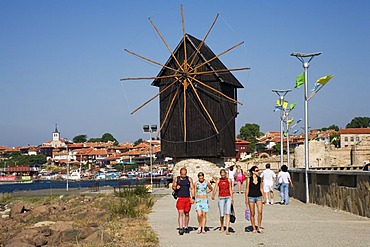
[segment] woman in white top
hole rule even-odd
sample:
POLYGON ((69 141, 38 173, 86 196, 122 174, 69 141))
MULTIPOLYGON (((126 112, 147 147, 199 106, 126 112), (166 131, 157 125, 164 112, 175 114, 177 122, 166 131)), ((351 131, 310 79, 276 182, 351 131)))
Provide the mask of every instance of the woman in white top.
POLYGON ((281 168, 281 170, 278 174, 277 179, 277 181, 281 181, 280 188, 280 203, 283 204, 288 205, 289 203, 289 183, 292 188, 293 186, 293 184, 289 173, 288 172, 288 167, 285 165, 284 164, 281 168))

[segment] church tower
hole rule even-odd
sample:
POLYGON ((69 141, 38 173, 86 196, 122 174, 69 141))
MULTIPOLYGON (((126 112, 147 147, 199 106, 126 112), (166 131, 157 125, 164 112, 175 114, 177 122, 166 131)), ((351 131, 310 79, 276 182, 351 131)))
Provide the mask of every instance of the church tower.
POLYGON ((57 123, 55 126, 55 131, 53 133, 53 139, 51 140, 55 141, 59 141, 60 139, 60 134, 57 128, 57 123))

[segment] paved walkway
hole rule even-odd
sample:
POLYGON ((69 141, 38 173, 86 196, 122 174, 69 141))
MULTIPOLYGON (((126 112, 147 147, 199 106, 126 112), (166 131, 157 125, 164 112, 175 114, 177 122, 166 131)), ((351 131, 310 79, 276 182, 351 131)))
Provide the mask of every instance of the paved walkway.
MULTIPOLYGON (((171 190, 153 191, 160 194, 169 193, 157 201, 153 208, 152 212, 149 216, 149 221, 159 238, 161 247, 190 246, 212 247, 221 246, 329 246, 341 247, 370 246, 370 219, 361 217, 348 213, 335 210, 330 208, 312 204, 307 205, 295 199, 290 199, 290 204, 286 206, 277 204, 264 206, 262 223, 265 233, 261 234, 248 232, 251 223, 244 219, 244 212, 245 208, 244 199, 244 194, 234 194, 236 216, 237 218, 235 223, 231 225, 233 232, 230 236, 220 233, 217 228, 219 225, 219 219, 217 203, 217 199, 214 201, 210 200, 210 211, 208 215, 207 225, 211 230, 206 234, 197 234, 196 230, 198 225, 195 211, 193 206, 190 215, 190 226, 195 228, 188 234, 179 237, 177 230, 177 212, 175 206, 175 201, 171 195, 171 190)), ((275 193, 275 199, 278 199, 278 193, 275 193)))

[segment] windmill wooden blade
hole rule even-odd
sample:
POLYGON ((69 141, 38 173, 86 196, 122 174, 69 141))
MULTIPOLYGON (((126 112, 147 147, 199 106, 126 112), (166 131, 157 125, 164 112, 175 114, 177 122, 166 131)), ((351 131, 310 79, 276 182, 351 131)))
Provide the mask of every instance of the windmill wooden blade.
POLYGON ((120 81, 131 80, 155 80, 160 79, 173 78, 181 76, 180 74, 171 74, 173 75, 164 76, 148 77, 144 77, 124 78, 120 79, 120 81))
POLYGON ((184 105, 183 112, 184 130, 184 142, 186 142, 187 132, 186 116, 187 108, 186 90, 187 85, 183 85, 184 89, 183 94, 183 100, 184 105))
POLYGON ((188 73, 192 76, 195 76, 207 74, 222 73, 227 73, 233 71, 249 70, 251 68, 246 68, 247 67, 243 68, 239 68, 225 69, 214 70, 202 71, 197 71, 193 72, 191 71, 188 73))
POLYGON ((178 60, 171 49, 166 41, 158 29, 155 25, 153 21, 152 22, 151 18, 148 18, 150 22, 160 37, 167 48, 171 54, 171 55, 176 63, 178 64, 176 65, 184 71, 178 60))
POLYGON ((188 80, 190 85, 194 92, 196 96, 196 97, 201 105, 208 118, 212 124, 213 127, 216 133, 219 134, 219 132, 213 120, 201 99, 198 93, 191 80, 188 80))
POLYGON ((173 68, 165 65, 161 63, 157 62, 153 60, 140 55, 134 52, 127 49, 124 49, 124 51, 125 51, 140 58, 144 60, 155 64, 168 69, 173 71, 178 72, 178 69, 173 68))
POLYGON ((187 53, 186 40, 185 23, 184 18, 184 14, 182 4, 181 7, 181 13, 182 27, 183 37, 184 53, 183 70, 184 71, 186 72, 187 70, 187 53))
POLYGON ((238 104, 243 105, 241 102, 239 102, 236 100, 228 96, 216 89, 206 84, 199 80, 194 77, 195 78, 191 78, 196 81, 205 87, 217 93, 231 101, 238 104))
POLYGON ((158 93, 154 96, 148 100, 132 112, 131 115, 133 114, 143 107, 157 97, 173 85, 181 78, 177 78, 177 79, 172 82, 172 83, 168 85, 158 93))
POLYGON ((166 113, 159 130, 156 137, 158 138, 159 135, 164 126, 167 121, 168 116, 171 111, 176 98, 179 92, 179 90, 181 86, 181 84, 179 84, 175 93, 171 101, 166 113))
POLYGON ((199 65, 198 65, 193 69, 195 69, 199 68, 208 63, 209 63, 214 60, 218 58, 228 52, 243 44, 244 42, 245 41, 238 43, 240 44, 235 45, 221 53, 210 59, 204 62, 199 65))
POLYGON ((190 66, 194 63, 196 56, 196 54, 198 54, 201 48, 204 44, 206 39, 213 28, 213 27, 215 24, 218 18, 219 14, 217 14, 214 20, 206 34, 202 41, 197 48, 191 61, 189 64, 189 67, 192 67, 190 66))

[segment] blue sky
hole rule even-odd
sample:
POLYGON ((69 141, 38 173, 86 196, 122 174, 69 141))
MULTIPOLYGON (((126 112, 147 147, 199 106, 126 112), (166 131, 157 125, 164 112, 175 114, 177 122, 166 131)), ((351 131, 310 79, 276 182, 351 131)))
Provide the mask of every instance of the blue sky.
MULTIPOLYGON (((309 73, 309 88, 313 88, 314 81, 323 75, 334 74, 334 78, 309 102, 309 125, 313 128, 326 127, 333 124, 343 127, 356 116, 370 116, 370 111, 367 103, 370 90, 368 75, 370 56, 370 1, 207 1, 116 1, 80 0, 74 1, 20 0, 0 0, 0 103, 1 107, 0 128, 0 145, 12 146, 32 144, 37 145, 51 138, 51 133, 57 123, 62 137, 70 139, 79 134, 85 134, 89 137, 99 137, 106 132, 112 133, 119 141, 134 141, 140 138, 149 138, 142 133, 142 124, 159 124, 158 100, 154 101, 134 115, 129 113, 146 100, 157 93, 157 88, 150 86, 151 81, 139 81, 119 82, 120 77, 156 76, 161 67, 144 62, 122 51, 126 48, 163 63, 168 59, 169 53, 149 22, 147 17, 151 17, 171 47, 175 48, 182 36, 181 30, 180 3, 184 6, 186 31, 201 40, 218 12, 220 16, 206 43, 217 54, 243 40, 246 44, 220 58, 228 68, 251 67, 250 71, 233 73, 246 88, 239 91, 239 100, 245 103, 238 109, 237 130, 246 123, 258 123, 262 131, 279 130, 279 114, 273 112, 276 96, 270 90, 294 88, 295 77, 304 70, 298 60, 289 55, 293 52, 324 52, 311 62, 309 73)), ((297 119, 303 116, 303 87, 286 95, 289 102, 298 104, 291 115, 297 119)))

